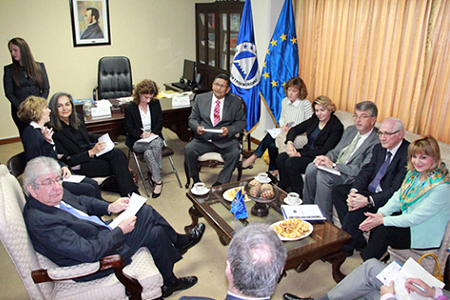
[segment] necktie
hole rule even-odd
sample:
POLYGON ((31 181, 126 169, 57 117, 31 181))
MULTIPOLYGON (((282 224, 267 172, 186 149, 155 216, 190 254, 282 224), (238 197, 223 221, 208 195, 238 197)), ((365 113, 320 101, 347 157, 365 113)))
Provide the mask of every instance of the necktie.
POLYGON ((345 164, 346 164, 347 160, 348 160, 355 149, 361 137, 362 136, 358 134, 356 138, 353 142, 346 147, 341 150, 340 152, 337 160, 336 163, 345 164))
POLYGON ((389 166, 392 154, 392 153, 388 151, 387 154, 386 160, 385 161, 380 168, 375 177, 369 185, 368 187, 368 191, 372 193, 376 193, 376 190, 379 185, 381 180, 385 174, 388 167, 389 166))
POLYGON ((214 126, 216 126, 220 121, 220 101, 218 100, 217 99, 216 104, 214 110, 214 126))
POLYGON ((73 207, 65 205, 62 201, 60 204, 60 209, 61 209, 68 212, 74 216, 80 219, 85 220, 96 223, 97 224, 106 227, 111 230, 111 229, 108 225, 101 221, 99 217, 95 216, 86 216, 81 214, 76 210, 73 207))

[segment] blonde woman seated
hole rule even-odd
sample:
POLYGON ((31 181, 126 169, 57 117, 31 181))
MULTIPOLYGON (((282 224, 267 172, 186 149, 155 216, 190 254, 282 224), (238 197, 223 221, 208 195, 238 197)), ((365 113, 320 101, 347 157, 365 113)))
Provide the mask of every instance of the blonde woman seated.
MULTIPOLYGON (((308 94, 306 86, 302 79, 298 77, 293 77, 284 85, 284 92, 286 96, 282 101, 281 113, 279 122, 281 129, 281 131, 285 133, 289 131, 291 127, 296 125, 310 118, 313 113, 310 102, 306 98, 308 94)), ((269 171, 275 176, 278 174, 276 161, 278 153, 278 149, 275 143, 275 139, 268 133, 267 133, 253 154, 242 163, 244 169, 252 167, 256 160, 256 159, 261 157, 268 148, 270 161, 269 166, 269 171)))
POLYGON ((441 160, 438 142, 430 136, 418 139, 409 145, 408 153, 407 173, 401 187, 376 214, 372 213, 366 213, 367 219, 359 225, 361 231, 371 231, 369 242, 367 246, 361 253, 361 257, 365 260, 372 258, 380 259, 390 245, 393 249, 428 249, 440 247, 450 215, 450 204, 449 200, 450 188, 450 182, 449 171, 441 160), (392 215, 399 212, 399 215, 392 215))
POLYGON ((152 198, 156 198, 160 196, 162 191, 161 165, 162 155, 162 150, 164 143, 162 136, 162 112, 160 103, 158 99, 154 98, 158 93, 158 88, 155 82, 151 80, 145 79, 136 86, 133 93, 133 102, 128 105, 125 109, 125 120, 127 136, 126 141, 126 145, 136 153, 143 153, 148 169, 151 174, 151 180, 153 184, 153 189, 152 198), (139 142, 140 139, 145 139, 147 138, 155 138, 148 142, 139 142))
POLYGON ((339 142, 343 133, 343 126, 339 119, 334 114, 336 107, 334 103, 326 96, 319 96, 314 101, 312 106, 315 113, 312 117, 289 130, 286 139, 286 152, 279 154, 277 160, 280 178, 279 186, 286 191, 293 192, 302 193, 303 185, 302 173, 304 175, 307 165, 313 161, 316 156, 325 154, 336 146, 339 142), (308 140, 307 144, 301 149, 296 149, 293 143, 297 135, 307 133, 308 140))
MULTIPOLYGON (((37 96, 28 96, 20 105, 17 115, 21 121, 30 124, 24 130, 22 134, 22 142, 27 162, 36 157, 43 156, 49 157, 57 159, 57 154, 55 150, 55 145, 53 141, 53 130, 44 125, 50 121, 50 110, 47 106, 47 100, 37 96)), ((86 177, 80 184, 63 181, 63 186, 73 194, 78 195, 84 195, 94 197, 98 199, 102 199, 101 192, 99 187, 96 181, 90 178, 86 177)), ((60 161, 58 161, 62 171, 62 177, 67 178, 72 175, 67 165, 60 161)))

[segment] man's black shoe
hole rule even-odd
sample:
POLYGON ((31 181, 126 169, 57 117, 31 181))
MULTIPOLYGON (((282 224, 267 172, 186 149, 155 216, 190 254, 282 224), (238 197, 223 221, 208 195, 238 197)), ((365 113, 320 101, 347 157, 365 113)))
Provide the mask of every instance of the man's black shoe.
POLYGON ((179 249, 180 254, 182 255, 199 242, 201 239, 205 230, 205 226, 203 223, 199 223, 192 229, 186 234, 189 240, 188 244, 179 249))
POLYGON ((198 278, 195 276, 189 276, 185 277, 182 277, 177 280, 179 280, 179 284, 171 286, 166 286, 165 284, 162 288, 162 297, 165 298, 171 295, 176 291, 188 289, 193 286, 198 282, 198 278))
POLYGON ((356 243, 355 248, 356 251, 361 251, 367 246, 367 242, 363 241, 365 242, 360 243, 356 243))
POLYGON ((286 300, 314 300, 314 298, 309 297, 305 298, 301 298, 291 294, 287 293, 286 292, 283 296, 283 299, 286 300))

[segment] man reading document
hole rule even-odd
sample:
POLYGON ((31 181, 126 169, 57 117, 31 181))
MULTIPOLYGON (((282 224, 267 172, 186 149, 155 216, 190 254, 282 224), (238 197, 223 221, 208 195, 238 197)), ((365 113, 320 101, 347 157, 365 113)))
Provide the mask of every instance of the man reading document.
POLYGON ((198 171, 197 158, 202 155, 208 152, 216 152, 220 153, 225 163, 216 181, 213 186, 224 184, 229 182, 233 171, 239 162, 240 154, 239 141, 234 137, 246 127, 246 118, 242 100, 234 94, 229 94, 230 88, 230 82, 229 77, 223 74, 219 74, 214 80, 211 88, 214 91, 198 95, 194 104, 189 120, 189 126, 195 134, 194 138, 185 148, 185 159, 188 169, 189 177, 193 178, 194 184, 200 181, 198 171))

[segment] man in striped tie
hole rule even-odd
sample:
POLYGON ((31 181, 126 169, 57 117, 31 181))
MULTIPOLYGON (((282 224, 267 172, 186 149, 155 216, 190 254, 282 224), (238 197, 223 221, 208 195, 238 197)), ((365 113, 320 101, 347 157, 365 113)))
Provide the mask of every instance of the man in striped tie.
POLYGON ((305 174, 305 186, 303 192, 304 203, 310 204, 314 203, 318 205, 327 220, 332 221, 332 204, 331 193, 334 186, 342 184, 349 184, 353 182, 363 166, 369 162, 372 156, 372 150, 375 144, 379 143, 377 132, 378 131, 374 126, 376 122, 377 114, 377 106, 371 101, 364 101, 356 104, 353 117, 354 125, 347 128, 344 132, 340 141, 336 147, 325 155, 317 156, 313 162, 308 165, 305 174))
POLYGON ((193 140, 184 148, 185 156, 185 160, 188 170, 189 177, 193 178, 194 184, 200 181, 198 170, 197 158, 202 155, 209 152, 216 152, 220 153, 224 161, 224 165, 216 181, 213 186, 224 184, 229 182, 233 171, 239 163, 240 155, 239 143, 235 136, 243 131, 246 125, 246 116, 243 102, 240 98, 233 94, 229 94, 230 88, 230 81, 228 76, 224 74, 219 74, 214 80, 211 92, 198 95, 194 104, 189 120, 189 126, 195 134, 193 140))

